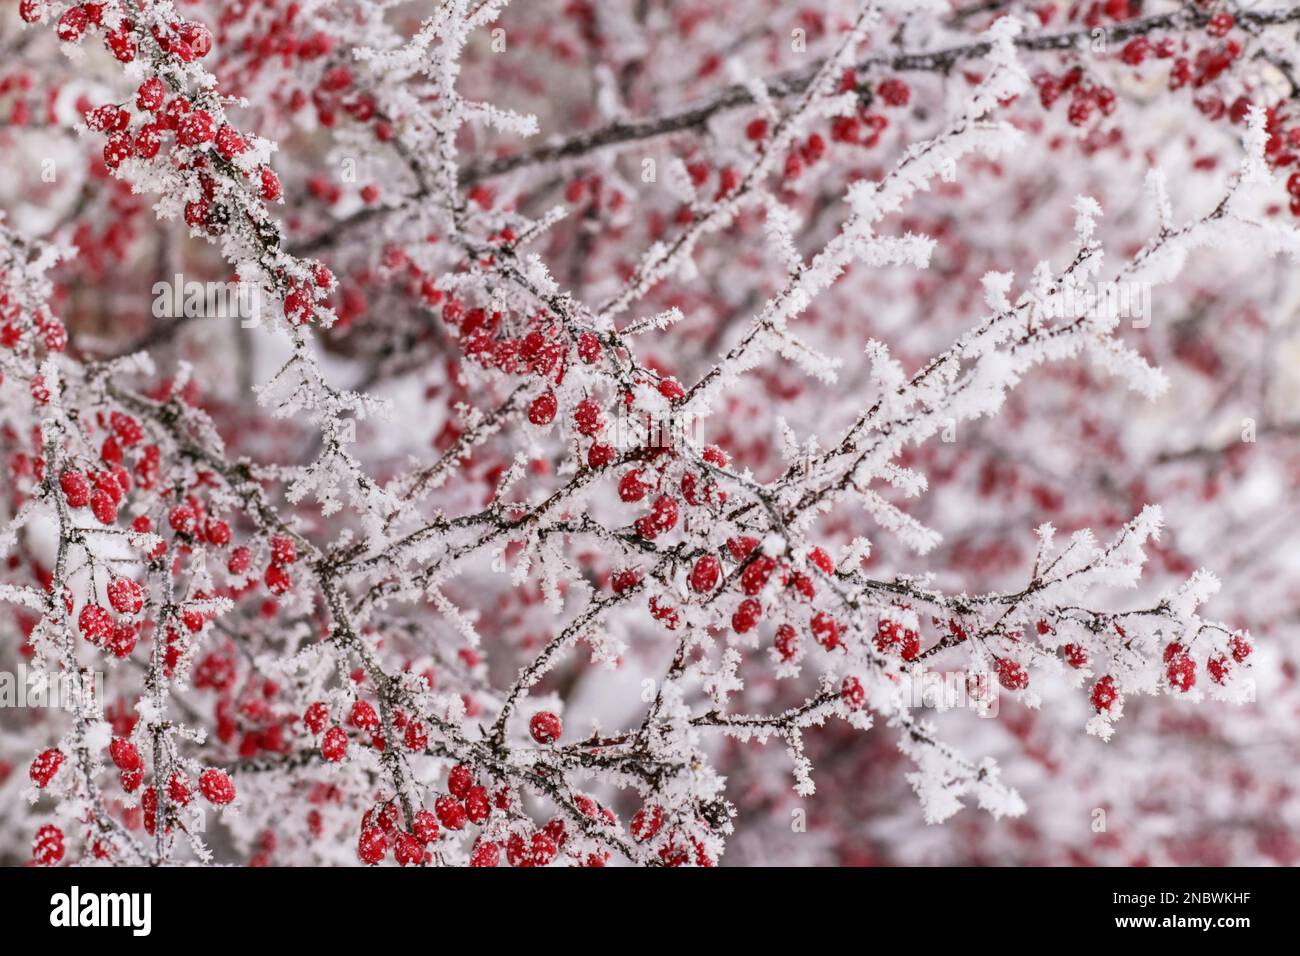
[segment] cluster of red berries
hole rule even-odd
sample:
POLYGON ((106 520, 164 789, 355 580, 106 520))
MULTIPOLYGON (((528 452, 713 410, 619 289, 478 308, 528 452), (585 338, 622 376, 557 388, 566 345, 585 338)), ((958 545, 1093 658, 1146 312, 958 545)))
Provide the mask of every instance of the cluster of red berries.
POLYGON ((874 643, 876 650, 883 654, 893 654, 908 662, 915 660, 920 652, 920 636, 918 632, 883 615, 878 622, 874 643))

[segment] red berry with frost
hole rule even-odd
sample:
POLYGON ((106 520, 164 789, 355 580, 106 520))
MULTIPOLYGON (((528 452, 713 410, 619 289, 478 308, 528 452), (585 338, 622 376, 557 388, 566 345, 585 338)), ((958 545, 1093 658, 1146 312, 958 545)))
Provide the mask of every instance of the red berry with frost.
POLYGON ((1177 690, 1184 693, 1190 690, 1196 681, 1196 674, 1195 663, 1187 653, 1179 653, 1167 662, 1166 674, 1170 685, 1177 690))
POLYGON ((438 820, 442 826, 449 830, 462 830, 468 817, 465 808, 454 796, 445 795, 438 798, 435 802, 435 812, 438 820))
POLYGON ((53 825, 47 824, 39 827, 33 842, 33 859, 36 864, 43 866, 53 866, 63 859, 65 851, 63 840, 64 836, 61 830, 53 825))
POLYGON ((545 426, 554 420, 558 407, 558 403, 555 394, 549 390, 534 398, 530 404, 527 413, 529 422, 536 426, 545 426))
POLYGON ((1227 35, 1235 25, 1235 19, 1232 13, 1224 11, 1212 15, 1206 25, 1206 31, 1211 37, 1221 38, 1227 35))
POLYGON ((599 470, 609 466, 617 459, 617 451, 609 444, 597 443, 592 445, 588 452, 587 459, 588 467, 594 470, 599 470))
POLYGON ((710 554, 702 556, 698 559, 692 569, 690 576, 690 587, 698 593, 707 593, 716 587, 721 576, 721 564, 716 556, 710 554))
POLYGON ((217 769, 207 769, 202 772, 199 779, 199 788, 204 798, 216 806, 226 806, 235 799, 236 791, 233 783, 225 772, 217 769))
POLYGON ((101 645, 112 631, 113 621, 107 610, 97 604, 88 604, 83 606, 78 616, 78 628, 83 638, 92 644, 101 645))
POLYGON ((796 629, 788 624, 783 624, 777 630, 774 645, 782 661, 790 661, 797 657, 799 649, 798 635, 796 629))
POLYGON ((816 612, 810 622, 810 629, 815 640, 827 650, 831 650, 841 645, 839 624, 827 612, 816 612))
POLYGON ((56 33, 59 39, 64 42, 75 42, 81 39, 85 32, 89 23, 89 17, 85 9, 79 6, 74 6, 65 11, 61 16, 57 24, 56 33))
POLYGON ((500 859, 500 845, 494 842, 479 840, 474 846, 472 851, 469 866, 474 867, 498 867, 500 859))
POLYGON ((1067 643, 1062 649, 1067 663, 1072 668, 1079 669, 1087 666, 1089 659, 1086 649, 1080 645, 1072 643, 1067 643))
POLYGON ((394 857, 400 866, 417 865, 423 861, 424 852, 423 845, 417 837, 409 833, 400 833, 396 838, 394 848, 394 857))
POLYGON ((314 702, 306 709, 303 719, 304 724, 312 734, 320 734, 329 723, 329 707, 323 702, 314 702))
POLYGON ((288 572, 280 565, 273 564, 268 566, 264 576, 264 581, 269 591, 274 595, 281 595, 287 592, 292 587, 292 579, 288 572))
POLYGON ((138 613, 143 607, 143 588, 135 581, 125 578, 118 578, 111 581, 106 590, 109 602, 118 613, 132 615, 138 613))
POLYGON ((859 679, 853 676, 844 677, 841 687, 840 696, 851 710, 860 710, 865 704, 866 695, 865 690, 859 679))
POLYGON ((272 564, 282 566, 292 565, 297 559, 297 553, 295 545, 292 539, 286 535, 274 535, 270 543, 270 552, 272 564))
POLYGON ((767 555, 761 555, 746 566, 741 575, 741 582, 742 590, 748 595, 756 595, 762 591, 776 566, 775 559, 767 555))
POLYGON ((263 167, 260 171, 260 197, 267 202, 273 202, 279 200, 283 193, 281 182, 277 174, 268 167, 263 167))
POLYGON ((557 715, 548 711, 540 711, 532 716, 529 723, 529 730, 532 737, 538 744, 550 744, 555 742, 562 736, 562 723, 557 715))
POLYGON ((1109 711, 1119 696, 1113 677, 1109 675, 1105 675, 1094 684, 1090 694, 1090 700, 1095 710, 1099 713, 1109 711))
POLYGON ((1243 663, 1252 653, 1253 647, 1245 637, 1239 634, 1234 634, 1229 641, 1229 649, 1233 660, 1239 663, 1243 663))
POLYGON ((643 473, 640 469, 633 469, 624 474, 620 480, 618 488, 620 499, 625 502, 634 502, 642 500, 645 496, 649 486, 642 481, 643 473))
POLYGON ((413 833, 422 844, 427 845, 437 840, 440 832, 438 823, 434 814, 425 808, 415 812, 414 819, 413 833))
POLYGON ((358 857, 366 864, 373 865, 382 861, 388 849, 388 841, 382 829, 376 826, 363 828, 358 843, 358 857))
POLYGON ((232 551, 227 562, 227 571, 233 576, 242 576, 250 569, 252 561, 252 553, 250 549, 244 546, 239 546, 232 551))
POLYGON ((585 399, 578 404, 574 414, 574 421, 575 427, 580 434, 591 436, 599 433, 604 427, 600 409, 596 402, 589 399, 585 399))
POLYGON ((631 832, 636 842, 644 842, 652 838, 661 828, 664 815, 661 807, 653 804, 648 804, 637 810, 631 821, 631 832))
POLYGON ((995 671, 1001 685, 1008 690, 1017 691, 1025 689, 1029 683, 1029 675, 1026 669, 1019 663, 1010 659, 1000 658, 995 660, 995 671))
POLYGON ((68 506, 74 508, 84 507, 90 502, 91 486, 83 474, 73 471, 65 471, 60 477, 60 486, 68 506))
POLYGON ((338 762, 344 759, 349 744, 347 733, 342 727, 332 726, 325 733, 321 741, 320 750, 322 757, 328 762, 338 762))
POLYGON ((480 785, 475 785, 470 788, 464 799, 464 804, 468 818, 472 823, 481 824, 486 821, 491 811, 488 795, 486 788, 480 785))
POLYGON ((473 773, 469 768, 463 765, 457 765, 450 770, 448 777, 448 789, 453 796, 463 800, 473 785, 473 773))
POLYGON ((353 705, 349 714, 348 723, 356 729, 371 732, 378 730, 380 726, 380 720, 372 705, 364 700, 356 700, 353 705))
POLYGON ((413 719, 408 722, 404 732, 404 744, 409 751, 416 752, 423 752, 428 747, 428 730, 422 721, 413 719))
POLYGON ((51 748, 38 755, 33 761, 29 769, 29 775, 38 788, 45 788, 53 778, 64 761, 64 754, 56 748, 51 748))
POLYGON ((599 360, 602 351, 600 342, 596 335, 589 333, 583 333, 578 337, 577 348, 577 353, 580 360, 585 364, 591 364, 599 360))
POLYGON ((746 633, 754 628, 761 616, 761 606, 758 601, 752 598, 744 599, 733 613, 731 620, 733 630, 740 635, 746 633))
POLYGON ((142 767, 142 761, 138 749, 132 742, 125 738, 117 737, 110 742, 110 756, 116 766, 122 770, 133 770, 142 767))

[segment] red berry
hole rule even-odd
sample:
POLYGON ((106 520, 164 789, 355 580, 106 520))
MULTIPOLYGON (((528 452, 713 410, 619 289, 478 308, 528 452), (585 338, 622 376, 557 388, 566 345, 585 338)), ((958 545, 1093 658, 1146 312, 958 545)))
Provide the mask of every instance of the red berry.
POLYGON ((387 839, 382 829, 376 826, 363 828, 358 844, 358 857, 367 864, 372 865, 379 863, 386 854, 388 846, 387 839))
POLYGON ((1170 684, 1174 689, 1184 693, 1190 690, 1196 681, 1195 663, 1187 653, 1183 652, 1175 655, 1167 661, 1167 677, 1170 684))
POLYGON ((1144 37, 1140 36, 1132 39, 1124 46, 1121 52, 1121 58, 1124 63, 1133 66, 1140 65, 1151 51, 1150 42, 1144 37))
POLYGON ((185 535, 193 534, 197 526, 197 516, 193 509, 185 505, 177 505, 170 509, 168 516, 168 522, 173 531, 178 534, 185 535))
POLYGON ((620 480, 618 489, 621 500, 628 502, 634 502, 642 500, 648 491, 648 485, 642 482, 642 473, 640 469, 634 469, 627 472, 620 480))
POLYGON ((33 842, 33 859, 38 865, 51 866, 62 860, 65 850, 63 842, 64 836, 59 828, 49 824, 39 827, 33 842))
POLYGON ((1110 710, 1114 702, 1120 697, 1112 676, 1106 674, 1094 684, 1090 694, 1090 700, 1095 710, 1099 713, 1110 710))
POLYGON ((177 34, 180 40, 188 49, 190 57, 181 57, 188 61, 191 57, 195 59, 202 58, 210 52, 213 42, 211 32, 202 24, 194 22, 188 22, 182 24, 177 30, 177 34))
POLYGON ((251 550, 243 545, 234 549, 231 553, 227 563, 227 569, 230 574, 236 576, 241 576, 247 572, 251 565, 252 557, 251 550))
POLYGON ((1009 690, 1016 691, 1025 689, 1029 682, 1029 674, 1022 665, 1012 659, 995 659, 995 671, 1002 686, 1009 690))
POLYGON ((767 555, 761 555, 747 565, 741 576, 741 582, 742 590, 748 595, 756 595, 762 591, 775 568, 777 563, 775 559, 767 555))
POLYGON ((201 773, 199 781, 200 792, 208 801, 217 806, 226 806, 235 799, 236 793, 235 787, 227 774, 219 769, 207 769, 201 773))
POLYGON ((858 678, 853 676, 846 676, 842 682, 840 696, 851 710, 859 710, 865 705, 866 695, 865 690, 858 678))
POLYGON ((425 846, 435 841, 439 835, 439 827, 435 815, 427 809, 421 809, 415 813, 413 833, 425 846))
POLYGON ((184 147, 194 147, 211 141, 215 138, 216 132, 212 116, 204 110, 200 109, 191 112, 180 121, 177 130, 177 144, 184 147))
POLYGON ((286 593, 292 586, 292 578, 282 566, 276 564, 272 564, 267 567, 264 577, 264 581, 269 591, 276 596, 286 593))
POLYGON ((344 729, 336 725, 331 727, 325 732, 320 745, 320 751, 324 759, 330 762, 339 762, 345 757, 348 746, 348 736, 344 729))
POLYGON ((216 547, 223 547, 231 542, 231 530, 229 524, 222 519, 209 518, 205 524, 204 535, 208 543, 216 547))
POLYGON ((592 364, 598 360, 602 351, 600 342, 596 335, 588 332, 580 334, 577 344, 577 353, 580 360, 586 364, 592 364))
POLYGON ((753 629, 761 616, 761 606, 758 601, 752 598, 747 598, 741 602, 733 614, 731 620, 732 626, 736 633, 743 634, 753 629))
POLYGON ((395 859, 401 866, 414 865, 422 862, 424 853, 423 845, 417 837, 408 833, 400 833, 396 838, 394 850, 395 859))
POLYGON ((282 195, 282 186, 278 175, 268 167, 263 167, 260 171, 260 180, 261 184, 260 193, 262 199, 267 202, 273 202, 279 200, 282 195))
POLYGON ((435 811, 439 822, 448 830, 461 830, 465 826, 467 815, 464 806, 455 798, 449 795, 445 795, 438 798, 435 802, 435 811))
POLYGON ((143 605, 143 588, 136 582, 126 578, 118 578, 111 581, 106 590, 109 602, 118 613, 132 615, 138 613, 143 605))
POLYGON ((323 702, 315 702, 306 709, 303 719, 304 724, 311 733, 320 734, 329 723, 329 707, 323 702))
POLYGON ((529 723, 529 728, 531 735, 535 741, 541 744, 551 744, 558 740, 562 734, 562 725, 559 717, 550 711, 542 711, 533 715, 529 723))
POLYGON ((652 838, 659 830, 663 821, 663 810, 659 805, 648 804, 637 810, 631 821, 631 832, 636 842, 644 842, 652 838))
POLYGON ((111 632, 113 625, 113 621, 107 610, 95 604, 85 604, 78 615, 78 627, 82 637, 92 644, 101 645, 111 632))
POLYGON ((774 645, 782 661, 791 661, 797 656, 799 648, 798 636, 794 627, 788 624, 783 624, 777 630, 774 645))
POLYGON ((1247 641, 1243 635, 1238 634, 1234 634, 1229 641, 1229 649, 1233 660, 1239 663, 1243 663, 1250 655, 1253 649, 1252 645, 1247 641))
POLYGON ((1232 663, 1227 656, 1221 654, 1216 657, 1210 658, 1207 662, 1207 668, 1213 681, 1218 684, 1224 684, 1231 671, 1232 663))
POLYGON ((428 747, 428 732, 423 722, 412 718, 407 724, 404 733, 404 744, 409 751, 416 752, 422 752, 428 747))
POLYGON ((882 81, 878 86, 877 91, 880 97, 888 106, 897 107, 903 107, 907 105, 910 99, 910 88, 904 81, 894 78, 890 78, 882 81))
POLYGON ((599 406, 593 400, 585 399, 578 404, 574 414, 574 420, 575 426, 579 433, 585 435, 595 435, 603 429, 604 425, 599 406))
POLYGON ((1067 643, 1062 649, 1066 660, 1070 667, 1077 669, 1087 666, 1089 659, 1086 649, 1079 645, 1071 643, 1067 643))
POLYGON ((151 78, 140 85, 137 91, 136 104, 140 111, 155 112, 163 105, 165 98, 165 86, 159 78, 151 78))
POLYGON ((360 730, 372 732, 378 730, 380 726, 380 719, 371 704, 364 700, 356 700, 353 705, 350 712, 348 721, 351 726, 360 730))
POLYGON ((660 495, 653 504, 649 518, 656 533, 670 530, 677 524, 679 513, 677 501, 669 495, 660 495))
POLYGON ((91 485, 80 472, 66 471, 60 477, 60 486, 69 507, 76 508, 84 507, 90 501, 91 485))
POLYGON ((486 788, 479 784, 470 788, 464 799, 464 804, 468 819, 475 824, 481 824, 487 820, 491 810, 486 788))
POLYGON ((273 564, 281 566, 291 565, 297 561, 296 547, 292 539, 286 535, 276 535, 271 538, 270 546, 271 560, 273 564))
POLYGON ((690 585, 693 590, 699 593, 705 593, 713 590, 717 585, 721 575, 721 565, 717 557, 710 555, 704 555, 697 560, 691 572, 690 579, 690 585))
POLYGON ((597 443, 592 445, 588 452, 587 461, 589 467, 594 470, 600 470, 613 463, 617 457, 617 452, 611 445, 597 443))
POLYGON ((456 797, 463 800, 473 785, 473 773, 469 768, 463 765, 458 765, 450 771, 448 779, 448 790, 456 797))
POLYGON ((1235 18, 1230 12, 1219 12, 1210 17, 1206 27, 1207 32, 1212 36, 1218 38, 1226 36, 1232 29, 1235 24, 1235 18))
POLYGON ((527 413, 529 422, 537 426, 542 426, 548 424, 554 420, 558 406, 557 400, 553 392, 548 390, 534 398, 530 405, 527 413))
POLYGON ((110 755, 115 765, 122 770, 135 770, 142 766, 141 757, 138 750, 134 744, 125 738, 117 737, 110 742, 110 755))
POLYGON ((613 591, 617 594, 621 594, 629 590, 637 585, 639 581, 637 573, 632 570, 623 570, 613 574, 611 578, 611 586, 613 591))
POLYGON ((108 492, 102 489, 96 489, 91 496, 90 501, 91 510, 97 520, 106 525, 110 525, 114 523, 117 517, 118 499, 108 492))
POLYGON ((75 42, 81 39, 84 34, 89 23, 89 17, 85 9, 79 6, 74 6, 65 11, 60 18, 57 25, 56 33, 59 39, 64 42, 75 42))
POLYGON ((839 625, 827 612, 816 612, 810 621, 810 629, 815 640, 825 648, 831 650, 840 646, 839 625))
POLYGON ((39 788, 43 788, 48 785, 59 769, 64 759, 63 753, 59 749, 51 748, 38 755, 33 761, 29 769, 29 775, 39 788))
POLYGON ((475 844, 472 852, 470 862, 470 867, 495 867, 499 865, 500 853, 500 845, 490 841, 480 841, 475 844))

